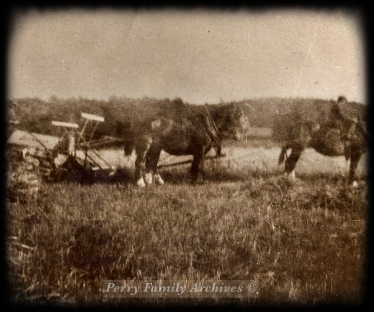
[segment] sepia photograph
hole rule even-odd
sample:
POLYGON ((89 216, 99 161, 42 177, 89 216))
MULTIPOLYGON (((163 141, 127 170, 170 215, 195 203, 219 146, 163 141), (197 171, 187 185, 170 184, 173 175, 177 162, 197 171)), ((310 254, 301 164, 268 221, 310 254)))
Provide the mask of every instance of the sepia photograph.
POLYGON ((359 7, 252 7, 234 8, 122 7, 60 7, 41 8, 29 6, 10 9, 6 55, 6 151, 5 242, 9 301, 14 305, 99 306, 215 306, 220 305, 261 306, 318 305, 322 304, 359 305, 365 298, 365 283, 368 201, 367 55, 364 10, 359 7))

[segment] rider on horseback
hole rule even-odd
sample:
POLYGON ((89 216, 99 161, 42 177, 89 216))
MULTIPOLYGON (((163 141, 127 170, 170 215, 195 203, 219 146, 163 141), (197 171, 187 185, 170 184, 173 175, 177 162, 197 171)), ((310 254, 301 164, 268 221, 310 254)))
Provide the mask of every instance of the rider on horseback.
POLYGON ((347 103, 347 99, 343 96, 339 96, 337 102, 333 104, 333 106, 331 109, 329 117, 327 124, 331 128, 339 130, 341 139, 344 143, 345 153, 345 159, 349 159, 350 155, 351 143, 351 139, 357 125, 357 119, 352 119, 344 115, 341 110, 341 105, 345 105, 347 103))

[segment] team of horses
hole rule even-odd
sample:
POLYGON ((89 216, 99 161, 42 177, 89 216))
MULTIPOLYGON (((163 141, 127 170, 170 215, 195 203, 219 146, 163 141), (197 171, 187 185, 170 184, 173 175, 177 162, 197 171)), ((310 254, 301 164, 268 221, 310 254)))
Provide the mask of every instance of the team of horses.
MULTIPOLYGON (((135 182, 139 187, 144 187, 153 183, 158 184, 165 184, 158 171, 158 166, 161 150, 173 155, 192 155, 193 159, 190 169, 192 183, 200 183, 203 179, 205 157, 211 148, 215 149, 217 157, 221 156, 222 142, 228 139, 240 140, 249 127, 248 119, 237 104, 221 104, 217 105, 205 106, 205 110, 200 110, 185 116, 174 116, 174 118, 161 116, 130 124, 126 130, 124 151, 126 155, 131 155, 134 149, 136 153, 135 170, 135 182)), ((347 100, 341 96, 331 109, 328 122, 323 123, 305 119, 294 113, 276 116, 274 128, 275 141, 281 142, 281 151, 279 157, 279 165, 285 161, 285 174, 293 180, 295 178, 294 169, 304 149, 311 148, 326 156, 343 156, 350 161, 350 167, 348 179, 353 186, 357 185, 355 172, 360 159, 367 149, 367 133, 365 124, 362 118, 352 118, 345 115, 341 109, 347 100), (290 156, 286 155, 288 150, 291 150, 290 156)))

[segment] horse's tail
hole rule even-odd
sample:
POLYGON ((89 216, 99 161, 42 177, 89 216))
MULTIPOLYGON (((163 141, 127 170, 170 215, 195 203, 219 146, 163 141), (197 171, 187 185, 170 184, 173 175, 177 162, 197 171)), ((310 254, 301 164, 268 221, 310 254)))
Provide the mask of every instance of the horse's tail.
POLYGON ((278 165, 281 165, 285 160, 286 158, 287 160, 287 146, 285 145, 283 145, 278 159, 278 165))

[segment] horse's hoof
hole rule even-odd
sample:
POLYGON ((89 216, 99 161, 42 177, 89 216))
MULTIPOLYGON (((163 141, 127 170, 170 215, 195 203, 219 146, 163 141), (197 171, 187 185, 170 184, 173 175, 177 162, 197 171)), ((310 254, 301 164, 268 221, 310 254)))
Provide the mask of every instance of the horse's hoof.
POLYGON ((155 174, 154 177, 155 183, 159 185, 164 185, 164 182, 160 175, 161 174, 155 174))
POLYGON ((284 177, 290 181, 296 181, 297 179, 295 175, 295 171, 294 170, 290 172, 285 172, 284 175, 284 177))
POLYGON ((145 174, 145 178, 143 179, 145 179, 145 183, 149 185, 152 184, 152 172, 147 173, 145 174))
POLYGON ((146 185, 143 178, 141 178, 136 182, 138 183, 136 183, 138 187, 146 187, 146 185))

